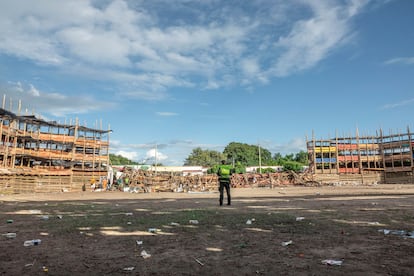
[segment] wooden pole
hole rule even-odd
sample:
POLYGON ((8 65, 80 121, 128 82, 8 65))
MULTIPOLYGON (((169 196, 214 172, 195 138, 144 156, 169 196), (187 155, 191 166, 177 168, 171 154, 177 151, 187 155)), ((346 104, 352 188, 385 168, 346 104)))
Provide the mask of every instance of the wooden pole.
POLYGON ((339 174, 339 157, 338 142, 338 132, 336 128, 335 133, 335 138, 336 154, 336 173, 339 174))

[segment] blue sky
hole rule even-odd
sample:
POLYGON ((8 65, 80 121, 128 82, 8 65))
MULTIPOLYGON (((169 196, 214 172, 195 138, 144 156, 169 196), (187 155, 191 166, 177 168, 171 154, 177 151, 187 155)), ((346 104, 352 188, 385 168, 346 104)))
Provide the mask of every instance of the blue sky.
POLYGON ((294 0, 290 1, 280 0, 211 0, 91 1, 81 0, 51 1, 0 0, 0 92, 7 96, 9 106, 16 112, 18 99, 22 101, 23 109, 49 120, 68 122, 77 118, 85 126, 111 128, 111 152, 139 161, 154 158, 156 145, 158 161, 166 165, 181 165, 195 147, 220 151, 231 142, 258 144, 274 153, 287 154, 305 150, 306 137, 328 138, 337 135, 354 135, 357 127, 360 134, 373 135, 380 127, 386 132, 406 131, 407 126, 414 130, 414 1, 406 0, 294 0))

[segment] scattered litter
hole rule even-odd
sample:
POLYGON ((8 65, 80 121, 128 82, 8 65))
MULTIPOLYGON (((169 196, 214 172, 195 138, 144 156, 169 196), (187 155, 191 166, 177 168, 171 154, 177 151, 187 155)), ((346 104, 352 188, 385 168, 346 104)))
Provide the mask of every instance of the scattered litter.
POLYGON ((12 238, 16 238, 17 234, 16 236, 16 233, 7 233, 5 234, 1 234, 7 238, 12 239, 12 238))
POLYGON ((287 246, 293 244, 293 241, 291 240, 284 242, 281 243, 282 246, 287 246))
POLYGON ((131 225, 133 223, 129 221, 128 220, 127 225, 131 225))
POLYGON ((44 272, 48 272, 48 268, 45 266, 42 267, 42 268, 44 272))
POLYGON ((27 247, 28 246, 38 245, 42 242, 41 241, 40 239, 36 239, 34 240, 26 240, 23 245, 27 247))
POLYGON ((25 264, 25 267, 29 267, 34 265, 36 261, 36 259, 32 262, 34 263, 31 263, 25 264))
POLYGON ((246 222, 247 225, 251 225, 252 224, 252 220, 250 219, 249 218, 246 222))
POLYGON ((39 210, 30 210, 30 213, 33 214, 41 214, 41 211, 39 210))
POLYGON ((162 230, 155 228, 150 228, 149 227, 148 232, 153 233, 159 232, 162 230))
POLYGON ((134 214, 131 212, 129 212, 124 214, 127 216, 132 216, 134 214))
POLYGON ((149 254, 144 250, 141 251, 141 256, 145 259, 151 257, 151 254, 149 254))
POLYGON ((204 262, 203 264, 199 259, 195 258, 193 259, 202 266, 204 266, 204 262))
POLYGON ((296 221, 301 221, 305 219, 305 217, 296 217, 296 221))
POLYGON ((15 222, 11 219, 8 219, 7 222, 9 224, 15 222))
POLYGON ((401 236, 405 238, 414 238, 414 231, 408 232, 410 231, 400 230, 395 230, 381 229, 377 231, 384 233, 386 235, 390 234, 393 235, 401 236))
POLYGON ((57 215, 58 220, 59 219, 62 219, 64 217, 61 215, 57 215))
POLYGON ((137 245, 142 245, 144 243, 142 242, 144 241, 138 240, 136 241, 137 245))
POLYGON ((199 221, 197 220, 189 220, 189 223, 192 224, 199 224, 199 221))
POLYGON ((122 269, 125 271, 132 271, 136 268, 134 267, 126 267, 122 269))
POLYGON ((344 261, 339 260, 325 259, 327 260, 322 260, 322 264, 328 265, 332 265, 341 266, 343 262, 344 261))
POLYGON ((170 225, 173 226, 179 226, 180 224, 175 222, 171 222, 170 225))

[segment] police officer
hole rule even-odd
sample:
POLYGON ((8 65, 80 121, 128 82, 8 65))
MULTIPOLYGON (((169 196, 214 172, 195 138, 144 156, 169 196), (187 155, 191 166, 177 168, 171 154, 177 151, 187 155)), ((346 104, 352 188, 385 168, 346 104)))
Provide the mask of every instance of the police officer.
POLYGON ((226 165, 226 161, 222 159, 221 164, 218 168, 217 172, 219 183, 219 188, 220 196, 219 200, 220 206, 223 205, 224 189, 225 188, 226 189, 227 199, 227 205, 231 205, 231 196, 230 191, 231 179, 231 175, 232 175, 234 171, 230 165, 226 165))

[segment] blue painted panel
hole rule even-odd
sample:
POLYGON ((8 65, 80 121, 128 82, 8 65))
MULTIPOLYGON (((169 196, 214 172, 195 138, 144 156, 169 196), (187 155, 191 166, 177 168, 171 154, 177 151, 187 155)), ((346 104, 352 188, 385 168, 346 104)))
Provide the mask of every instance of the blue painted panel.
POLYGON ((316 163, 336 163, 336 158, 316 158, 316 163))

